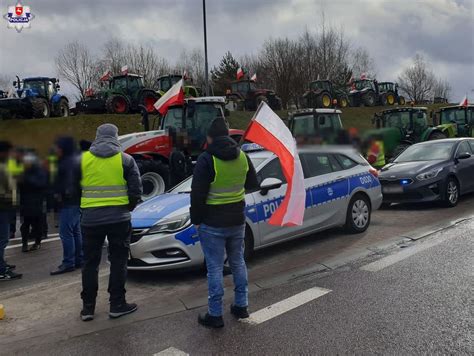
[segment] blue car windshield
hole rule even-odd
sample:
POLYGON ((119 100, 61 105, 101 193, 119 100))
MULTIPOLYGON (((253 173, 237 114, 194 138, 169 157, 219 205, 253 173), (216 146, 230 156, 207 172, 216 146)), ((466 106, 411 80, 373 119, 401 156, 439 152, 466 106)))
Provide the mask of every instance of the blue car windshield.
POLYGON ((409 147, 402 153, 396 158, 394 162, 399 163, 405 162, 420 161, 447 160, 451 157, 453 149, 455 142, 432 142, 418 145, 414 145, 409 147))

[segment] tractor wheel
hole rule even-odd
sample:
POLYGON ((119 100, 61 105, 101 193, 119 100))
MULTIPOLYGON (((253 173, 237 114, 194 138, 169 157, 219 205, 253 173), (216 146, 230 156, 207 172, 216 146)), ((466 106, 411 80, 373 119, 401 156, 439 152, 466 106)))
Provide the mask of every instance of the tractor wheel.
POLYGON ((31 100, 31 102, 33 113, 33 117, 36 118, 46 118, 50 117, 51 113, 49 105, 46 99, 42 98, 36 98, 31 100))
POLYGON ((54 116, 57 117, 69 117, 70 115, 69 105, 66 99, 62 98, 64 99, 61 99, 57 109, 54 113, 54 116))
POLYGON ((341 108, 345 108, 349 105, 349 101, 347 97, 348 96, 342 96, 338 98, 338 103, 341 108))
POLYGON ((142 94, 139 101, 139 105, 141 105, 145 106, 148 113, 155 113, 156 111, 154 105, 160 97, 154 92, 152 91, 147 91, 143 93, 142 94))
POLYGON ((437 132, 433 132, 429 137, 428 140, 434 140, 445 139, 446 137, 446 136, 443 132, 435 131, 437 132))
POLYGON ((371 107, 375 106, 376 102, 375 93, 371 91, 367 92, 362 95, 362 101, 365 106, 371 107))
POLYGON ((399 144, 394 150, 392 156, 394 158, 396 157, 406 150, 410 145, 405 143, 401 143, 403 144, 399 144))
POLYGON ((159 161, 149 160, 138 160, 137 163, 140 172, 143 188, 142 200, 147 200, 157 195, 164 193, 169 187, 169 170, 168 166, 159 161))
POLYGON ((386 95, 386 105, 393 106, 396 102, 396 98, 393 92, 388 92, 386 95))
POLYGON ((129 112, 130 108, 129 104, 126 97, 122 95, 113 95, 109 97, 108 97, 106 101, 106 108, 108 113, 115 114, 125 114, 129 112))
POLYGON ((401 105, 405 105, 406 103, 406 101, 404 97, 403 96, 399 96, 398 100, 398 104, 401 105))
POLYGON ((327 108, 331 107, 332 101, 332 100, 331 96, 327 93, 324 93, 317 97, 317 107, 326 108, 327 108))

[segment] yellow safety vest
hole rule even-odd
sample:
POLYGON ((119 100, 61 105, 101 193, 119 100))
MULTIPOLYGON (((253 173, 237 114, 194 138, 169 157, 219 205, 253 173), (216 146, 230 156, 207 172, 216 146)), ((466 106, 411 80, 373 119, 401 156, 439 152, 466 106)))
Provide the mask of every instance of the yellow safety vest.
POLYGON ((379 147, 379 151, 377 157, 377 159, 373 167, 380 168, 386 165, 384 150, 384 145, 383 141, 377 141, 377 143, 379 147))
POLYGON ((14 177, 16 177, 24 173, 24 167, 22 163, 18 163, 16 159, 12 158, 9 158, 7 164, 7 169, 10 174, 14 177))
POLYGON ((90 152, 86 152, 82 154, 81 165, 81 170, 82 174, 81 185, 82 189, 81 204, 81 208, 86 208, 128 205, 129 203, 127 183, 123 176, 122 153, 118 153, 113 156, 105 158, 95 156, 90 152))
POLYGON ((221 205, 239 202, 245 200, 245 183, 247 174, 249 167, 246 155, 241 151, 238 158, 234 160, 226 161, 219 159, 213 156, 213 164, 215 172, 215 176, 214 180, 211 184, 207 199, 206 204, 211 205, 221 205))

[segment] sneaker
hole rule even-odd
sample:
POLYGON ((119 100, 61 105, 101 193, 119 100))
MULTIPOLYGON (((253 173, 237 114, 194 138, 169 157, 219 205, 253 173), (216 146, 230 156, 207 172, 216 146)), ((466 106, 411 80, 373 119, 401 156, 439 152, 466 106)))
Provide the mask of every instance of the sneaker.
POLYGON ((75 271, 75 268, 73 267, 65 267, 61 265, 55 270, 50 272, 50 275, 58 275, 75 271))
POLYGON ((110 318, 118 318, 125 315, 135 312, 137 309, 137 304, 133 303, 127 304, 129 303, 124 303, 124 304, 113 306, 111 304, 109 315, 110 318))
POLYGON ((41 244, 39 244, 35 243, 29 250, 30 251, 35 251, 40 249, 41 248, 41 244))
POLYGON ((247 307, 240 307, 233 305, 232 304, 230 310, 232 315, 238 319, 244 319, 249 317, 249 313, 248 312, 247 307))
POLYGON ((222 316, 212 316, 207 313, 205 314, 199 314, 198 319, 198 323, 208 328, 213 328, 215 329, 224 327, 224 322, 222 316))
POLYGON ((22 274, 16 273, 11 270, 5 270, 7 271, 3 274, 0 274, 0 281, 5 281, 9 280, 20 279, 22 278, 22 274))
POLYGON ((83 304, 83 308, 80 313, 81 320, 84 321, 90 321, 94 319, 95 308, 95 304, 83 304))
POLYGON ((8 270, 12 270, 16 269, 16 265, 14 265, 6 264, 6 269, 8 270))

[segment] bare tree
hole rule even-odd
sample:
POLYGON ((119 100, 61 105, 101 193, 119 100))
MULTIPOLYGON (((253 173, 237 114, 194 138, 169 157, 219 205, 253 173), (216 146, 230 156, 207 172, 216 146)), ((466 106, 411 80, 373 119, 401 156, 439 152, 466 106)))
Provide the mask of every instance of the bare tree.
POLYGON ((102 59, 107 69, 111 71, 115 75, 120 74, 122 66, 127 65, 127 47, 123 42, 116 38, 112 38, 106 42, 103 47, 104 48, 103 53, 102 59))
POLYGON ((437 79, 434 85, 433 92, 433 99, 436 98, 440 98, 445 99, 446 102, 449 102, 451 91, 451 87, 447 79, 437 79))
POLYGON ((177 74, 183 74, 185 70, 189 77, 196 86, 203 88, 205 87, 205 63, 203 51, 200 49, 196 48, 191 50, 183 50, 180 55, 174 69, 177 74))
POLYGON ((352 51, 351 56, 351 61, 350 66, 351 64, 352 73, 355 78, 359 78, 363 73, 369 78, 376 78, 377 73, 374 59, 371 57, 367 49, 363 47, 359 47, 352 51))
POLYGON ((55 60, 57 69, 60 76, 70 83, 79 91, 81 100, 85 97, 85 90, 93 86, 94 83, 98 81, 99 74, 97 70, 97 62, 86 46, 76 41, 67 44, 59 53, 55 60))
POLYGON ((127 49, 126 53, 123 59, 123 65, 128 65, 130 71, 143 76, 145 87, 152 87, 156 84, 156 80, 162 75, 169 71, 169 66, 167 62, 164 58, 159 57, 153 48, 142 45, 130 45, 127 49))
POLYGON ((423 103, 432 98, 432 94, 436 83, 436 79, 434 74, 421 54, 417 54, 414 58, 413 64, 404 70, 402 74, 398 78, 400 88, 410 99, 416 103, 423 103))
POLYGON ((9 76, 2 74, 0 76, 0 90, 7 91, 12 85, 12 81, 13 81, 9 76))

